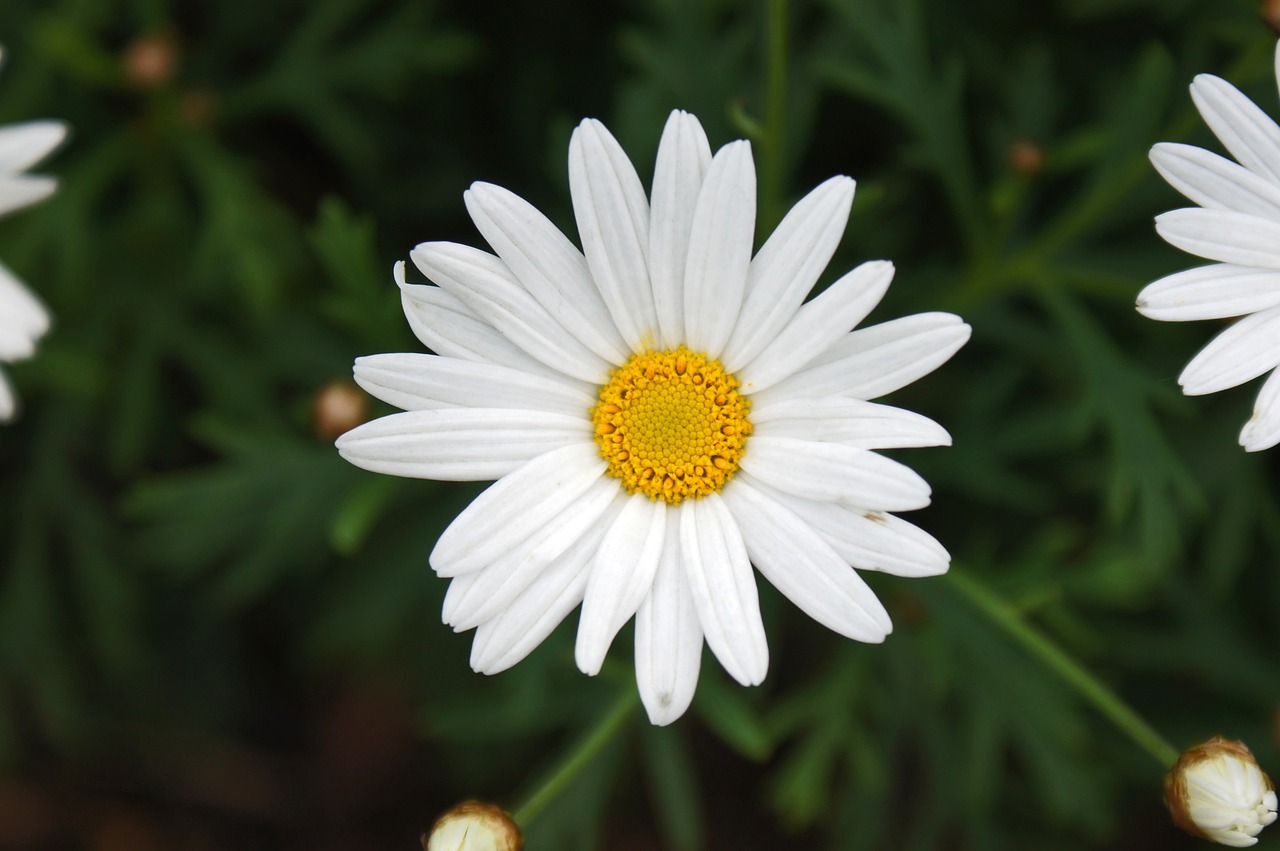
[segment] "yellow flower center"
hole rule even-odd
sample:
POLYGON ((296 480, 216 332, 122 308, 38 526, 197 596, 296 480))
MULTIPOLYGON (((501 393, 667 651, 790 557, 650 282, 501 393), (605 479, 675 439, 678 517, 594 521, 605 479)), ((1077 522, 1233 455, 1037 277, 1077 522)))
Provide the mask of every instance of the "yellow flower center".
POLYGON ((600 388, 599 404, 591 410, 596 439, 608 464, 608 473, 620 480, 629 493, 641 493, 673 504, 719 491, 736 471, 752 426, 747 416, 751 402, 736 391, 739 382, 717 361, 682 346, 674 350, 650 351, 635 356, 612 373, 609 381, 600 388))

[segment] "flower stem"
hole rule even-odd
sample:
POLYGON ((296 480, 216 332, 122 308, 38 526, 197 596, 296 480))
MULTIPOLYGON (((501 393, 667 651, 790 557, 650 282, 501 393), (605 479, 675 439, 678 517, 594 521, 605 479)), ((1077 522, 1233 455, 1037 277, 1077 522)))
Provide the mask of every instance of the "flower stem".
POLYGON ((634 687, 627 690, 599 720, 564 756, 560 762, 514 812, 512 818, 523 830, 582 772, 622 728, 638 704, 638 693, 634 687))
POLYGON ((765 232, 772 229, 779 219, 784 166, 786 118, 787 68, 787 0, 767 0, 765 110, 761 197, 761 225, 765 232))
POLYGON ((951 584, 993 622, 1019 643, 1032 655, 1044 663, 1157 761, 1163 769, 1168 769, 1177 761, 1179 753, 1131 707, 1114 692, 1048 638, 1026 623, 1018 612, 972 575, 962 572, 948 573, 951 584))

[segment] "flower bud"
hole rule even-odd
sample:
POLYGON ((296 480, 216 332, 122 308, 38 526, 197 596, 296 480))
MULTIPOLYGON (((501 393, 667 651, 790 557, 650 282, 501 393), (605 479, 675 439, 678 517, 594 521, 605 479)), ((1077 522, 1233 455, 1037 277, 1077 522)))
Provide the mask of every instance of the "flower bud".
POLYGON ((1263 23, 1275 32, 1280 34, 1280 2, 1277 0, 1258 0, 1258 9, 1259 15, 1263 23))
POLYGON ((1185 751, 1165 778, 1165 800, 1175 823, 1188 833, 1228 846, 1245 847, 1254 845, 1261 830, 1277 819, 1277 797, 1270 780, 1261 770, 1251 752, 1243 743, 1215 736, 1204 743, 1185 751))
POLYGON ((176 40, 168 33, 151 33, 136 38, 126 49, 123 56, 123 66, 125 77, 130 84, 139 89, 149 90, 159 88, 169 83, 176 75, 179 62, 179 48, 176 40))
POLYGON ((522 836, 517 826, 507 813, 495 805, 468 800, 445 813, 435 824, 429 834, 422 837, 423 851, 521 851, 523 844, 522 836))
POLYGON ((1024 177, 1033 177, 1037 175, 1043 170, 1045 157, 1043 148, 1034 141, 1024 138, 1019 138, 1012 142, 1007 149, 1007 158, 1010 168, 1018 175, 1024 177))
POLYGON ((366 421, 369 415, 368 397, 352 382, 341 380, 329 383, 317 391, 312 401, 312 423, 314 432, 319 439, 331 441, 366 421))

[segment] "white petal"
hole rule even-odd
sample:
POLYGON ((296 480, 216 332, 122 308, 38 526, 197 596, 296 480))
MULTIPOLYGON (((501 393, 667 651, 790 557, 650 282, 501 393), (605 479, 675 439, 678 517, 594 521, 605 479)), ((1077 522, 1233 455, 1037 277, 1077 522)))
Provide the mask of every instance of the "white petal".
POLYGON ((633 615, 650 590, 663 547, 668 508, 664 502, 651 500, 643 494, 632 494, 607 532, 596 554, 584 596, 575 649, 575 659, 580 670, 591 677, 598 673, 614 637, 621 628, 633 615))
POLYGON ((17 329, 33 341, 44 335, 50 327, 50 317, 48 311, 41 301, 4 265, 0 263, 0 326, 9 326, 17 329))
POLYGON ((1206 122, 1238 162, 1261 176, 1280 181, 1280 128, 1264 112, 1232 85, 1214 75, 1202 74, 1196 77, 1191 86, 1192 98, 1206 122))
POLYGON ((663 549, 650 593, 642 602, 636 614, 635 637, 635 666, 638 689, 651 723, 662 727, 681 717, 689 706, 696 691, 702 654, 703 634, 681 559, 677 509, 670 509, 663 549))
POLYGON ((519 662, 541 643, 582 599, 595 553, 622 500, 616 500, 606 514, 532 582, 527 589, 493 620, 481 624, 476 631, 471 657, 472 668, 480 673, 495 674, 519 662))
POLYGON ((453 575, 484 567, 523 541, 580 496, 604 473, 606 464, 599 456, 598 447, 592 442, 566 447, 536 458, 493 484, 460 513, 440 537, 430 557, 431 566, 442 575, 453 575))
POLYGON ((788 508, 807 523, 844 559, 858 569, 873 570, 911 578, 937 575, 947 571, 950 561, 949 553, 935 538, 917 527, 892 515, 860 508, 798 498, 772 488, 746 474, 739 474, 749 486, 788 508))
MULTIPOLYGON (((612 518, 619 509, 624 493, 615 480, 602 476, 552 518, 547 520, 529 536, 514 544, 481 569, 468 571, 468 575, 488 573, 494 567, 500 567, 495 578, 526 573, 536 574, 541 566, 552 563, 579 538, 589 533, 602 518, 612 518)), ((449 565, 433 562, 432 567, 439 576, 448 577, 463 574, 449 565)), ((488 593, 496 595, 498 586, 488 586, 488 593)), ((455 626, 457 619, 450 616, 444 622, 455 626)), ((486 620, 492 613, 487 613, 480 621, 486 620)), ((508 584, 504 578, 501 584, 508 584)))
POLYGON ((0 422, 10 422, 14 417, 18 408, 16 396, 3 369, 0 369, 0 422))
POLYGON ((873 261, 862 264, 835 282, 826 290, 800 308, 788 323, 754 360, 738 373, 744 392, 752 393, 762 391, 793 374, 846 335, 879 303, 893 278, 894 265, 886 261, 873 261))
POLYGON ((1137 299, 1137 311, 1150 318, 1163 321, 1182 321, 1234 317, 1256 312, 1280 305, 1280 271, 1227 264, 1214 264, 1169 275, 1150 284, 1142 290, 1137 299))
POLYGON ((1252 452, 1270 448, 1280 442, 1280 371, 1273 371, 1260 390, 1251 419, 1245 425, 1240 435, 1240 444, 1248 451, 1252 452))
POLYGON ((519 281, 547 311, 589 349, 603 359, 617 365, 624 363, 629 354, 590 275, 584 256, 557 227, 531 204, 508 190, 488 183, 475 183, 464 195, 466 206, 482 235, 519 281))
POLYGON ((812 618, 837 633, 859 641, 878 643, 892 630, 891 619, 874 593, 851 566, 802 519, 783 505, 751 487, 747 481, 739 480, 724 489, 723 496, 741 530, 751 560, 762 575, 812 618))
POLYGON ((571 197, 588 267, 623 339, 633 351, 644 351, 657 342, 658 327, 646 259, 648 243, 649 210, 643 187, 631 163, 615 139, 599 121, 587 118, 576 128, 570 141, 569 174, 571 197))
POLYGON ((67 125, 59 121, 37 120, 8 125, 0 129, 0 173, 15 174, 29 169, 45 157, 65 139, 67 134, 67 125))
POLYGON ((1280 364, 1280 308, 1274 308, 1242 318, 1222 332, 1192 359, 1178 379, 1186 395, 1203 395, 1236 386, 1258 376, 1280 364))
POLYGON ((844 232, 855 190, 855 182, 848 177, 836 176, 818 186, 790 210, 753 259, 749 269, 746 296, 734 331, 721 359, 727 370, 734 372, 755 358, 789 320, 816 283, 832 257, 844 232))
POLYGON ((753 405, 798 398, 843 395, 861 399, 874 399, 900 388, 931 372, 947 360, 967 342, 972 329, 957 316, 944 313, 925 313, 908 316, 853 331, 817 358, 804 370, 753 397, 753 405))
POLYGON ((1280 270, 1280 223, 1243 213, 1195 208, 1184 208, 1167 212, 1156 217, 1156 230, 1167 242, 1189 253, 1211 260, 1280 270))
POLYGON ((51 177, 23 175, 0 175, 0 215, 25 207, 44 199, 53 193, 57 186, 56 180, 51 177))
POLYGON ((708 644, 727 672, 742 685, 756 685, 763 681, 768 669, 768 648, 760 612, 756 585, 740 530, 720 496, 713 494, 700 499, 687 500, 678 507, 681 556, 694 605, 708 644))
POLYGON ((567 375, 595 384, 604 383, 610 371, 609 364, 587 348, 536 301, 499 259, 480 250, 453 243, 438 242, 419 244, 410 255, 421 271, 468 306, 478 315, 535 359, 567 375))
POLYGON ((819 501, 833 501, 886 511, 912 510, 929 505, 930 488, 923 478, 905 465, 870 451, 831 443, 822 443, 785 437, 753 436, 740 463, 742 470, 785 493, 819 501))
POLYGON ((356 358, 354 369, 355 381, 373 396, 405 410, 433 410, 456 407, 473 408, 501 408, 549 411, 579 417, 585 422, 596 399, 571 380, 558 380, 503 366, 435 355, 409 353, 405 354, 385 354, 356 358))
POLYGON ((706 353, 709 358, 719 357, 735 326, 745 293, 754 237, 756 202, 756 176, 749 142, 739 141, 724 146, 713 158, 700 192, 692 223, 684 276, 685 341, 692 350, 706 353))
POLYGON ((842 397, 828 397, 817 399, 794 399, 753 407, 751 413, 755 436, 781 436, 813 441, 831 442, 866 449, 883 449, 951 445, 950 435, 940 425, 928 418, 910 411, 877 403, 842 397))
POLYGON ((470 661, 472 669, 481 674, 492 675, 507 670, 525 658, 540 645, 581 601, 589 573, 589 554, 580 559, 559 561, 538 578, 533 586, 509 608, 492 620, 482 624, 475 630, 470 661))
POLYGON ((1151 148, 1150 160, 1169 184, 1191 200, 1207 209, 1235 211, 1272 219, 1280 218, 1280 186, 1231 161, 1204 149, 1184 144, 1160 143, 1151 148))
POLYGON ((623 493, 616 483, 602 477, 585 493, 527 539, 484 568, 457 576, 451 584, 442 610, 442 620, 460 632, 491 620, 522 597, 538 576, 553 565, 582 538, 603 523, 606 529, 610 523, 601 519, 611 515, 614 502, 622 502, 623 493))
POLYGON ((658 148, 651 203, 648 254, 656 313, 665 348, 673 348, 685 341, 684 310, 684 276, 693 218, 700 190, 711 159, 711 151, 704 131, 697 119, 687 112, 677 110, 672 112, 667 122, 658 148))
POLYGON ((592 433, 588 423, 582 418, 554 412, 527 410, 450 408, 393 414, 365 423, 339 437, 336 443, 339 454, 351 463, 366 470, 393 475, 449 481, 478 481, 498 479, 540 455, 571 445, 592 443, 592 433))
MULTIPOLYGON (((442 355, 484 363, 491 363, 564 380, 571 380, 561 372, 534 359, 482 319, 469 307, 438 286, 426 284, 410 284, 405 281, 403 260, 394 265, 395 280, 401 289, 403 309, 412 331, 425 346, 442 355)), ((587 383, 583 382, 578 386, 587 387, 587 383)))
POLYGON ((34 355, 36 339, 24 329, 11 324, 0 322, 0 361, 7 362, 13 362, 26 359, 34 355))

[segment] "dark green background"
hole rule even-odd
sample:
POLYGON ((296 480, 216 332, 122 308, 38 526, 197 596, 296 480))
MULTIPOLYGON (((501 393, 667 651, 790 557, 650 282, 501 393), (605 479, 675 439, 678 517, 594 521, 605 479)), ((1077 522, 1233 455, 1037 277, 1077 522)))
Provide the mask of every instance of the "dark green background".
MULTIPOLYGON (((45 168, 63 181, 54 199, 0 222, 0 255, 50 304, 57 321, 34 360, 9 368, 26 402, 21 420, 0 434, 0 848, 368 851, 411 848, 438 812, 472 795, 513 806, 633 682, 628 629, 598 679, 580 676, 572 663, 573 618, 526 662, 492 679, 468 671, 469 640, 438 623, 445 586, 426 565, 436 535, 482 486, 389 479, 350 468, 312 428, 313 397, 363 353, 419 350, 400 314, 390 266, 420 240, 478 241, 460 199, 473 179, 508 185, 573 233, 564 161, 569 131, 584 115, 604 119, 648 178, 662 122, 674 106, 697 112, 717 147, 764 121, 765 6, 761 1, 464 3, 339 0, 5 0, 0 6, 0 122, 58 116, 74 135, 45 168), (127 72, 139 38, 173 46, 173 71, 147 83, 127 72)), ((1048 0, 1044 3, 830 0, 790 5, 782 193, 787 203, 835 172, 860 181, 847 237, 824 282, 866 258, 894 259, 897 283, 871 321, 937 308, 959 312, 975 329, 971 343, 938 373, 889 398, 949 427, 955 447, 900 453, 934 485, 934 506, 909 516, 949 546, 956 571, 982 579, 1127 699, 1180 748, 1216 732, 1244 739, 1278 771, 1280 525, 1273 452, 1247 456, 1234 442, 1258 385, 1194 400, 1180 397, 1175 376, 1219 325, 1151 323, 1131 308, 1141 285, 1196 262, 1159 241, 1150 217, 1183 204, 1145 160, 1158 139, 1217 146, 1195 115, 1185 86, 1202 70, 1225 75, 1277 115, 1272 34, 1247 0, 1048 0), (1031 145, 1043 161, 1020 164, 1010 151, 1031 145)), ((708 655, 694 709, 670 729, 635 720, 528 832, 528 849, 1153 849, 1198 847, 1169 824, 1160 804, 1160 767, 982 617, 948 581, 869 577, 897 624, 885 646, 860 646, 822 630, 761 582, 773 661, 763 687, 734 686, 708 655)))

